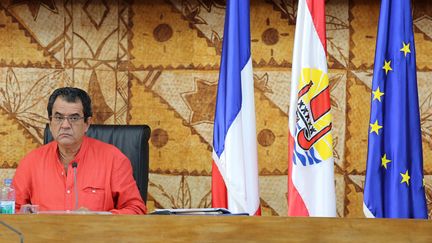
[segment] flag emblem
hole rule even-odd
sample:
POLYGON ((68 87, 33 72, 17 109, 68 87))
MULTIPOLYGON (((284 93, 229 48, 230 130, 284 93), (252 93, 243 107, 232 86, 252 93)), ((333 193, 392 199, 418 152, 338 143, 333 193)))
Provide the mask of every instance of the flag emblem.
POLYGON ((332 147, 331 124, 330 103, 326 101, 329 100, 328 75, 321 70, 310 68, 303 68, 301 74, 298 86, 298 98, 296 115, 297 117, 297 132, 296 136, 298 142, 295 147, 295 154, 293 163, 298 165, 298 162, 304 166, 317 164, 332 157, 332 147))

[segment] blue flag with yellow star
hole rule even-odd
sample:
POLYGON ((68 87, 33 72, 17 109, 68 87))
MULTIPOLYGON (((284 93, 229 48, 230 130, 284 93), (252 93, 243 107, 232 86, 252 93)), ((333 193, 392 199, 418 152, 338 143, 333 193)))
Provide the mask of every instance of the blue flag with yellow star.
POLYGON ((424 189, 422 147, 417 84, 415 50, 410 0, 382 0, 379 21, 372 85, 371 106, 366 174, 364 189, 364 212, 367 217, 402 218, 427 218, 427 209, 424 189))

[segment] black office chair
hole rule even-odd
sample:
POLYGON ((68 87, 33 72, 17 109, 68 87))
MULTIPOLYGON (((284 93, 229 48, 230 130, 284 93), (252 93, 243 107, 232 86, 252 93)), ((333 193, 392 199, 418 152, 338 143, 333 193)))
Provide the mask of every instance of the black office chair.
MULTIPOLYGON (((132 164, 133 170, 133 174, 140 192, 142 198, 146 203, 147 199, 148 182, 149 162, 149 148, 148 139, 149 141, 151 131, 149 126, 145 125, 91 125, 86 134, 88 136, 113 145, 119 149, 128 157, 132 164)), ((52 135, 49 129, 49 124, 47 124, 44 133, 44 144, 46 144, 53 140, 52 135)))

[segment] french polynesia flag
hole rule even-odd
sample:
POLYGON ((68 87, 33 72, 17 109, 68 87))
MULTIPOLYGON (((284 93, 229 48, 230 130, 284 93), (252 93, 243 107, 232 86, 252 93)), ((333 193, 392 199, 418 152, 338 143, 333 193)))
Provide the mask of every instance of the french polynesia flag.
POLYGON ((326 56, 325 11, 324 0, 299 0, 295 37, 292 70, 291 91, 289 115, 288 194, 288 216, 317 216, 332 217, 336 216, 334 173, 334 164, 332 150, 332 138, 331 134, 332 120, 330 112, 330 99, 328 83, 326 56))
POLYGON ((260 215, 259 187, 258 178, 255 107, 254 106, 254 89, 250 43, 250 17, 248 0, 228 0, 227 4, 225 20, 222 52, 214 124, 213 153, 212 180, 212 207, 219 207, 226 208, 233 213, 248 213, 252 215, 260 215))

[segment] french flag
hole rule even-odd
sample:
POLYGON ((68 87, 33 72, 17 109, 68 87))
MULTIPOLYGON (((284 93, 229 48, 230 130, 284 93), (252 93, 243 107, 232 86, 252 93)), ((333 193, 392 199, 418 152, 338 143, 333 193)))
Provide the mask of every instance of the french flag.
POLYGON ((326 51, 325 0, 299 0, 297 19, 294 43, 289 118, 288 191, 288 216, 319 216, 332 217, 336 216, 333 149, 331 132, 332 124, 329 84, 327 72, 326 51))
POLYGON ((250 46, 250 25, 249 0, 233 0, 227 2, 224 30, 223 43, 214 124, 213 151, 212 182, 212 207, 220 208, 226 208, 233 213, 249 213, 249 215, 261 215, 260 206, 257 158, 256 125, 254 98, 254 89, 252 65, 250 46))

